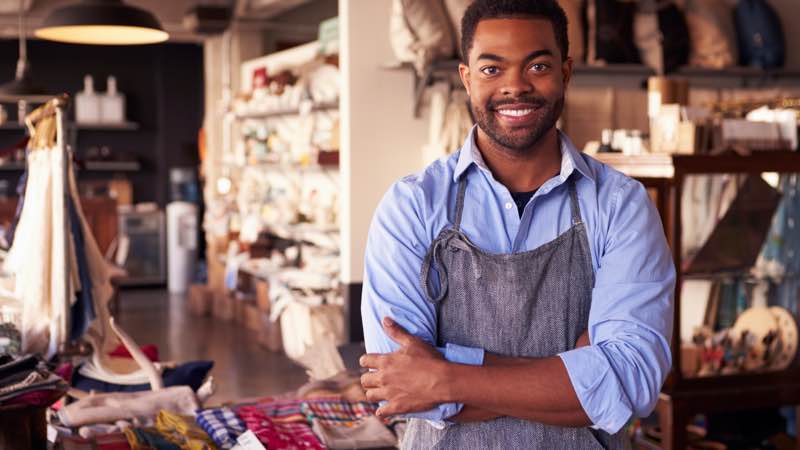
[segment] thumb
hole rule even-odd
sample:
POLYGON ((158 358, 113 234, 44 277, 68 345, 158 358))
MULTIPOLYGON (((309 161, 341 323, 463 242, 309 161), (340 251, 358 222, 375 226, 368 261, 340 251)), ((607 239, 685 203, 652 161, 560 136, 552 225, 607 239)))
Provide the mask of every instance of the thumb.
POLYGON ((398 324, 392 319, 386 316, 383 320, 384 329, 389 337, 394 341, 402 346, 407 346, 415 342, 417 338, 406 331, 402 326, 398 324))

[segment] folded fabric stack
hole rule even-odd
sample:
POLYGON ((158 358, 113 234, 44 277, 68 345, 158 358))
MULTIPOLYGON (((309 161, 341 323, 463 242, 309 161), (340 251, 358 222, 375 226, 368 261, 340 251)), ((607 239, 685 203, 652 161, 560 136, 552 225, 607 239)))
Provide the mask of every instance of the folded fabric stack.
POLYGON ((67 386, 64 380, 49 371, 39 357, 33 355, 17 358, 5 355, 0 357, 0 410, 6 410, 18 407, 48 407, 63 396, 66 391, 67 386))
POLYGON ((351 375, 343 375, 333 379, 312 383, 285 397, 267 397, 244 403, 213 408, 201 408, 195 394, 189 386, 168 387, 158 391, 95 393, 61 408, 57 416, 65 434, 61 441, 66 450, 100 449, 105 450, 133 450, 146 449, 189 450, 234 449, 242 435, 250 431, 267 450, 295 449, 301 450, 386 448, 396 446, 397 440, 389 425, 375 416, 377 404, 359 400, 363 395, 356 392, 352 381, 359 379, 351 375), (355 398, 352 402, 344 397, 355 398))

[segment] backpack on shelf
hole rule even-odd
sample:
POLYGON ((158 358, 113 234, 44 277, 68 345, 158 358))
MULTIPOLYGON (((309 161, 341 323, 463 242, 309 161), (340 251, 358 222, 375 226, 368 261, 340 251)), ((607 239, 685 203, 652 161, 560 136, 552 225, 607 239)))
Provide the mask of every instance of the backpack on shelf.
POLYGON ((740 61, 742 65, 756 67, 764 69, 778 68, 783 66, 785 61, 786 45, 781 22, 775 10, 764 0, 740 0, 735 10, 735 19, 739 45, 740 61))

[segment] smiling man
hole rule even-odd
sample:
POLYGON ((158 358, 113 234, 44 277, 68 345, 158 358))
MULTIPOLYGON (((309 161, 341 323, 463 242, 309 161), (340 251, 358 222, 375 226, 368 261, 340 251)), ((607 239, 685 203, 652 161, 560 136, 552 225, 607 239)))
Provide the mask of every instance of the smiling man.
POLYGON ((467 9, 462 24, 464 62, 459 69, 477 124, 459 151, 394 184, 378 207, 368 237, 362 313, 368 354, 360 362, 371 371, 361 378, 370 400, 383 402, 378 415, 412 417, 402 447, 416 449, 618 449, 630 446, 621 430, 630 417, 650 414, 669 369, 675 273, 659 217, 642 185, 579 152, 556 127, 572 71, 565 14, 555 0, 477 0, 467 9))

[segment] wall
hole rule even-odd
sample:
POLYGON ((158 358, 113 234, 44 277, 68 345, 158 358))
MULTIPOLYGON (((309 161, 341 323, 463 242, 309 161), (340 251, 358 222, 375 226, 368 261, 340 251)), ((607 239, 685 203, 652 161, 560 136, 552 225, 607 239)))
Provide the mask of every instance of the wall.
POLYGON ((341 170, 343 183, 342 222, 343 261, 342 282, 361 283, 364 267, 363 263, 367 232, 375 208, 385 192, 394 181, 421 168, 421 148, 427 136, 427 121, 412 118, 413 76, 409 71, 388 71, 381 66, 394 59, 387 35, 391 0, 339 0, 341 43, 342 92, 341 96, 342 136, 341 170))
MULTIPOLYGON (((113 132, 79 131, 76 151, 80 157, 89 146, 108 145, 117 153, 135 157, 142 163, 142 171, 128 175, 134 186, 134 200, 156 202, 163 206, 169 201, 168 188, 169 169, 173 167, 196 167, 198 163, 196 141, 203 114, 203 54, 200 45, 174 43, 146 46, 119 47, 72 45, 33 40, 27 44, 34 82, 56 93, 63 92, 73 94, 82 89, 84 74, 94 75, 96 90, 105 91, 106 76, 114 75, 127 100, 127 119, 141 124, 138 131, 113 132)), ((0 80, 4 82, 13 78, 18 53, 16 40, 0 40, 0 80)), ((97 178, 109 178, 111 174, 96 174, 81 172, 80 179, 97 178)), ((10 112, 10 120, 16 120, 16 106, 5 105, 10 112)), ((3 131, 1 144, 8 144, 8 132, 3 131)))

